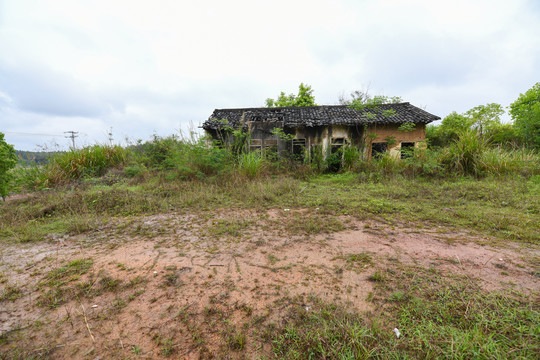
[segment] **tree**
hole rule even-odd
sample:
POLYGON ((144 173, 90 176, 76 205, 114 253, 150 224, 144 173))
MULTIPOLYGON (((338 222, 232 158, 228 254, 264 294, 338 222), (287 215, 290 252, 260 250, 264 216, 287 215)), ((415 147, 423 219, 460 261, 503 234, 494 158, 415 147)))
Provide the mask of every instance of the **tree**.
POLYGON ((17 162, 17 159, 14 147, 11 145, 6 143, 4 139, 4 134, 0 132, 0 195, 4 201, 6 197, 9 193, 10 185, 12 178, 12 174, 8 171, 14 168, 17 162))
POLYGON ((540 82, 538 82, 530 89, 525 92, 525 94, 520 94, 517 100, 511 104, 509 113, 514 121, 514 125, 519 135, 527 145, 540 149, 540 82))
POLYGON ((282 91, 279 96, 276 100, 270 98, 266 99, 266 107, 295 107, 316 106, 315 100, 313 94, 313 89, 308 85, 304 85, 302 82, 299 86, 299 90, 298 95, 291 94, 287 95, 282 91))
POLYGON ((504 110, 500 104, 491 103, 484 105, 480 105, 469 110, 463 115, 467 116, 471 120, 473 129, 476 128, 480 135, 489 134, 493 133, 501 124, 500 120, 500 116, 504 114, 504 110))
POLYGON ((456 141, 461 133, 471 130, 475 130, 481 136, 487 136, 497 143, 502 144, 508 142, 513 142, 511 125, 501 124, 500 116, 505 112, 500 104, 492 103, 484 105, 480 105, 473 108, 462 114, 459 114, 454 111, 446 116, 440 126, 431 126, 427 128, 426 136, 432 146, 446 146, 456 141))
POLYGON ((340 95, 338 100, 340 105, 350 105, 354 102, 359 103, 366 103, 367 101, 371 99, 371 95, 369 93, 369 88, 364 91, 360 90, 356 90, 352 92, 351 91, 350 98, 348 98, 342 95, 340 95))
POLYGON ((459 134, 470 129, 474 122, 471 118, 453 111, 453 112, 446 116, 443 120, 441 124, 437 129, 437 135, 442 146, 443 145, 448 145, 455 140, 457 140, 459 134))

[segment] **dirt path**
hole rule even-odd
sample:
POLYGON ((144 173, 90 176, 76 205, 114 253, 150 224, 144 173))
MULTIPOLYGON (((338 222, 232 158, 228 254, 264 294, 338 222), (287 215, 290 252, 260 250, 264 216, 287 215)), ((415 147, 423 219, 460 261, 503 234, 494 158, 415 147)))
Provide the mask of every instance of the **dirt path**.
POLYGON ((1 245, 0 256, 1 294, 8 294, 0 302, 0 333, 17 340, 0 346, 0 350, 37 355, 48 354, 55 358, 83 358, 135 356, 153 358, 175 354, 175 358, 204 358, 216 351, 224 351, 233 358, 268 351, 269 344, 249 342, 241 356, 235 352, 235 334, 247 324, 256 328, 259 322, 278 322, 291 304, 310 307, 315 298, 347 305, 360 312, 372 311, 368 298, 374 287, 369 276, 395 262, 432 268, 444 273, 465 275, 478 282, 486 290, 510 289, 533 294, 539 291, 538 265, 539 249, 511 244, 500 247, 489 245, 489 241, 441 228, 431 229, 395 228, 376 222, 360 222, 351 218, 342 219, 347 229, 338 232, 308 236, 289 233, 280 225, 290 214, 279 211, 265 213, 235 212, 226 216, 162 215, 112 221, 96 232, 72 237, 51 237, 51 242, 25 245, 1 245), (60 270, 75 259, 87 259, 93 261, 88 271, 64 279, 60 270), (232 340, 224 345, 220 339, 229 335, 232 340), (52 281, 51 270, 60 280, 52 281))

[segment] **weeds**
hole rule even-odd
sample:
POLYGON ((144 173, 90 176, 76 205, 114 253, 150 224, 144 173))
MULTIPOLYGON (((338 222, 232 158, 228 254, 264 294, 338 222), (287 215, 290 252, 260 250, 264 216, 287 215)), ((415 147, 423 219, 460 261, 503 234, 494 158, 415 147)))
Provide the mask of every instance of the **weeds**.
POLYGON ((263 167, 264 163, 264 159, 259 152, 250 152, 248 153, 243 153, 239 155, 238 160, 238 168, 241 175, 245 176, 250 179, 254 179, 255 177, 259 176, 263 167))
POLYGON ((7 284, 4 288, 0 294, 0 301, 8 300, 9 301, 14 301, 22 297, 22 290, 19 286, 11 284, 7 284))
POLYGON ((119 146, 96 145, 78 150, 73 149, 68 152, 58 154, 53 157, 48 165, 46 173, 47 179, 47 185, 52 185, 66 182, 70 180, 77 179, 84 177, 100 176, 104 174, 106 170, 112 167, 123 165, 127 157, 127 153, 125 149, 119 146))
POLYGON ((540 337, 536 326, 540 318, 539 306, 503 293, 484 293, 465 279, 450 278, 444 279, 428 269, 403 267, 392 270, 393 276, 388 278, 380 271, 377 279, 385 278, 384 285, 377 285, 377 293, 371 301, 377 306, 385 304, 390 313, 377 311, 373 314, 362 315, 348 311, 342 306, 327 303, 317 299, 309 311, 302 306, 297 306, 290 309, 282 326, 274 331, 271 339, 275 356, 280 359, 367 358, 445 358, 460 359, 483 358, 506 359, 536 359, 540 337), (398 339, 392 332, 393 327, 398 327, 402 335, 398 339))

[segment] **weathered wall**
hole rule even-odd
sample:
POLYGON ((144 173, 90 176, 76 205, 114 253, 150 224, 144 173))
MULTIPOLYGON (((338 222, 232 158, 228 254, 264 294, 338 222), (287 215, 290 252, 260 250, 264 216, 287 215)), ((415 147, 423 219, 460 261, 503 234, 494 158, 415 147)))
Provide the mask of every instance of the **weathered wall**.
MULTIPOLYGON (((395 156, 400 156, 401 142, 414 142, 416 147, 420 145, 417 143, 425 140, 425 124, 416 124, 415 129, 411 131, 402 131, 398 130, 400 124, 385 124, 383 125, 378 125, 368 126, 366 133, 369 134, 376 134, 376 136, 371 143, 387 142, 387 137, 394 137, 396 142, 393 146, 388 146, 388 151, 395 156)), ((367 146, 366 151, 369 156, 371 153, 371 146, 367 146)))
MULTIPOLYGON (((336 139, 343 138, 346 143, 360 148, 364 147, 364 126, 324 126, 308 128, 287 128, 283 130, 285 134, 293 135, 295 139, 305 139, 305 145, 307 149, 311 149, 315 145, 321 145, 325 151, 334 144, 336 139)), ((419 142, 425 140, 425 124, 416 124, 415 130, 409 131, 399 131, 399 124, 369 125, 366 130, 366 138, 370 134, 376 134, 376 137, 364 148, 369 156, 371 153, 371 143, 386 143, 389 137, 395 138, 395 143, 388 147, 388 151, 399 157, 402 142, 414 142, 417 147, 419 142)), ((276 147, 279 153, 287 153, 292 151, 292 142, 284 140, 271 132, 276 128, 282 128, 281 122, 277 121, 272 122, 262 121, 252 121, 247 123, 251 136, 250 142, 248 145, 252 150, 276 147)), ((215 136, 218 134, 211 134, 215 136)))
POLYGON ((347 143, 360 147, 362 144, 362 136, 363 128, 361 127, 342 126, 334 125, 335 126, 330 126, 307 128, 300 128, 292 129, 290 133, 294 134, 297 139, 305 138, 309 148, 314 145, 322 145, 324 149, 331 146, 333 139, 340 138, 344 138, 347 143))

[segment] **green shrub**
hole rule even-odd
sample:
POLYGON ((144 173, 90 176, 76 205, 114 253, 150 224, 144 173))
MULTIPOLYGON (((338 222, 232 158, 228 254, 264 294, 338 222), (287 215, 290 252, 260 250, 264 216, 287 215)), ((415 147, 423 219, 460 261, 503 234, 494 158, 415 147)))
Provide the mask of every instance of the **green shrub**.
POLYGON ((483 137, 478 134, 476 130, 467 130, 459 132, 458 139, 453 142, 449 148, 446 148, 442 156, 442 162, 451 173, 462 175, 470 175, 477 176, 481 175, 482 170, 480 166, 480 162, 481 156, 488 143, 483 137))
POLYGON ((123 165, 127 157, 127 153, 125 149, 119 146, 96 145, 78 150, 73 149, 64 153, 60 153, 53 157, 46 170, 47 183, 52 185, 78 179, 85 176, 99 176, 104 175, 107 170, 113 167, 123 165))
POLYGON ((12 170, 14 188, 12 189, 16 192, 21 192, 25 190, 33 191, 44 188, 47 181, 47 176, 46 167, 34 165, 29 167, 17 167, 12 170))
POLYGON ((506 150, 500 147, 496 147, 494 148, 488 148, 484 149, 479 158, 479 166, 482 172, 493 175, 504 175, 514 173, 518 173, 522 175, 528 176, 540 173, 540 155, 534 151, 525 149, 510 150, 506 150))
POLYGON ((313 145, 311 151, 311 164, 314 170, 320 173, 324 172, 327 168, 327 164, 325 160, 323 149, 321 145, 313 145))
POLYGON ((146 167, 142 164, 138 163, 136 163, 128 166, 124 168, 124 174, 129 177, 135 177, 140 176, 147 171, 146 167))
POLYGON ((247 153, 243 153, 239 154, 238 159, 238 169, 241 174, 251 179, 257 177, 260 173, 262 169, 264 164, 264 160, 260 153, 256 152, 251 152, 247 153))
POLYGON ((346 170, 353 170, 356 168, 361 157, 361 155, 360 151, 357 147, 353 146, 346 146, 344 147, 343 148, 343 168, 346 170))
POLYGON ((371 160, 371 165, 373 170, 382 174, 387 175, 395 175, 401 173, 405 170, 407 164, 399 158, 395 156, 388 152, 386 152, 379 157, 371 160))

